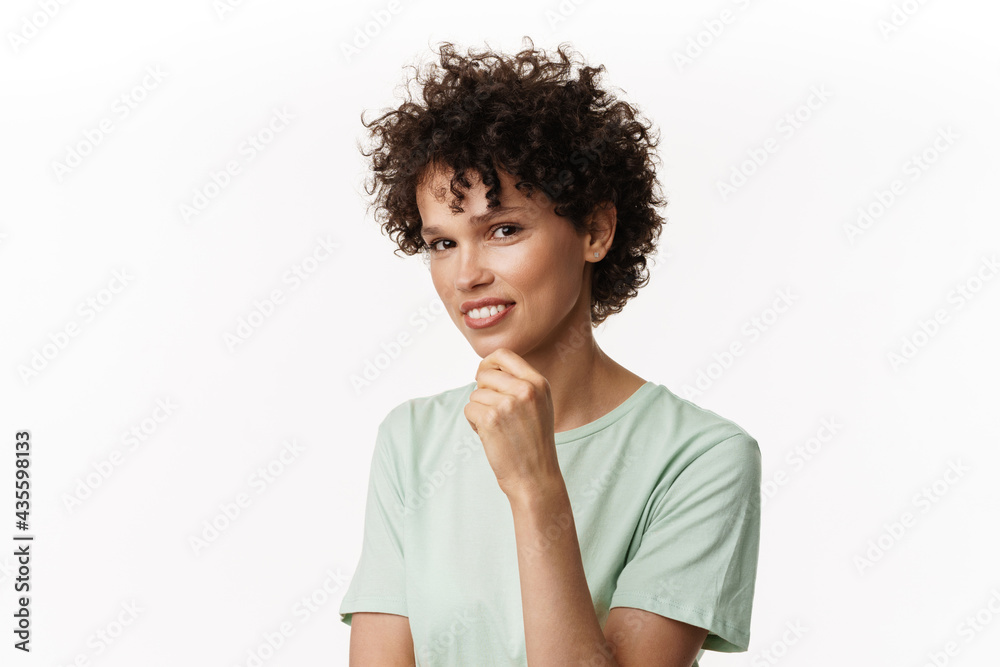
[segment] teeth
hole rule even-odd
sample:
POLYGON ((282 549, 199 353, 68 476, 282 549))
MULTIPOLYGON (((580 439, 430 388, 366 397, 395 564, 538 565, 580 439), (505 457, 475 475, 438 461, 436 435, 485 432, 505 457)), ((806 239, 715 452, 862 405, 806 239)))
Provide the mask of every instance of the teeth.
POLYGON ((503 311, 507 306, 502 304, 498 306, 492 306, 476 309, 472 309, 469 313, 470 318, 475 319, 481 319, 495 315, 503 311))

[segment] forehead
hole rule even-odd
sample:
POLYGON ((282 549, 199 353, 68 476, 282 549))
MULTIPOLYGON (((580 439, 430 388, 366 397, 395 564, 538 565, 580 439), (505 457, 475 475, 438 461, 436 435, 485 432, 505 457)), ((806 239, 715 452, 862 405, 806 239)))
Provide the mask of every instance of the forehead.
MULTIPOLYGON (((447 213, 453 215, 482 215, 489 211, 486 196, 488 189, 483 183, 477 170, 470 168, 465 171, 464 177, 470 183, 470 188, 464 188, 460 183, 456 183, 456 188, 465 196, 461 202, 451 193, 450 186, 454 171, 451 167, 428 165, 416 189, 416 202, 423 218, 428 214, 435 216, 447 213), (453 203, 462 207, 464 213, 455 213, 449 208, 453 203)), ((499 199, 502 207, 508 208, 519 207, 526 209, 535 209, 544 206, 537 190, 530 198, 515 187, 518 181, 516 177, 501 169, 497 169, 500 185, 499 199)))

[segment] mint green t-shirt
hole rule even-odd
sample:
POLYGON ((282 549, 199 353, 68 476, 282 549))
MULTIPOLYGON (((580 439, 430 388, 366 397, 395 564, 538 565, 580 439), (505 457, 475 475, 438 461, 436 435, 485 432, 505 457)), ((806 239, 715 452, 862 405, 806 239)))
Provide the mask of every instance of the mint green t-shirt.
MULTIPOLYGON (((757 441, 735 423, 675 395, 664 386, 648 381, 623 403, 591 423, 555 434, 558 459, 571 502, 588 587, 602 629, 612 606, 635 607, 710 630, 701 651, 740 652, 748 649, 759 545, 761 458, 757 441)), ((350 625, 352 612, 383 612, 408 616, 417 666, 527 665, 516 546, 511 505, 501 490, 480 441, 463 414, 476 382, 435 395, 407 400, 392 409, 379 426, 371 464, 361 557, 339 609, 342 621, 350 625)), ((528 547, 544 550, 544 543, 528 547)))

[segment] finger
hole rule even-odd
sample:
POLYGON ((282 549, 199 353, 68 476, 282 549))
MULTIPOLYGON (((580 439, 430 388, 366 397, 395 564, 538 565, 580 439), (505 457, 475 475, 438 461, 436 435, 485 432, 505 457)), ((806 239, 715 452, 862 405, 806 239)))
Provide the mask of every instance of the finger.
POLYGON ((478 430, 476 423, 480 417, 480 411, 482 408, 470 402, 464 407, 464 415, 473 431, 478 434, 478 430))
POLYGON ((501 405, 503 401, 509 398, 510 394, 499 392, 491 388, 481 387, 470 393, 469 405, 488 406, 496 406, 501 405))
POLYGON ((503 371, 493 368, 486 368, 479 371, 476 376, 477 390, 488 389, 500 394, 516 395, 523 387, 524 381, 517 378, 503 371))
POLYGON ((506 348, 498 348, 480 361, 480 369, 497 369, 506 372, 513 376, 536 384, 541 378, 540 374, 526 361, 514 352, 506 348))

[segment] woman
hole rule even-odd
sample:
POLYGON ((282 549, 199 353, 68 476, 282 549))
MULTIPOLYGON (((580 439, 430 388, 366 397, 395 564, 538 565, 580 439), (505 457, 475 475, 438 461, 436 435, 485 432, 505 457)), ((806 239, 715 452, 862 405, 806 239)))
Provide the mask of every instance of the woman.
POLYGON ((409 101, 366 125, 375 139, 370 184, 382 227, 406 254, 425 254, 436 291, 457 327, 482 359, 472 383, 434 395, 412 399, 393 408, 379 426, 371 467, 361 559, 339 610, 351 630, 350 665, 695 665, 703 650, 747 651, 758 551, 760 508, 760 454, 756 440, 740 427, 619 365, 597 346, 591 329, 616 312, 648 281, 646 262, 664 223, 654 168, 656 141, 634 108, 597 87, 602 67, 579 66, 561 45, 552 58, 530 46, 513 56, 473 50, 462 56, 448 43, 440 45, 440 66, 417 71, 423 103, 409 101))

